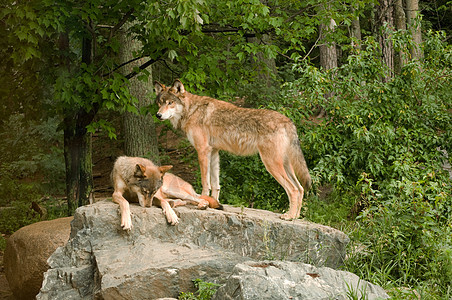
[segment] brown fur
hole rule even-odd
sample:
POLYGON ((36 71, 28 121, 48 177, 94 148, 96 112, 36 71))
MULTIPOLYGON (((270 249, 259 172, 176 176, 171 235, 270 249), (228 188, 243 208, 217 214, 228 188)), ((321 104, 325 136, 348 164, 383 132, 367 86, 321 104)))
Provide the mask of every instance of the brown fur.
POLYGON ((131 230, 132 226, 129 202, 138 202, 143 207, 149 207, 153 204, 162 208, 164 214, 171 225, 175 225, 179 222, 177 216, 172 208, 186 204, 186 201, 198 205, 198 208, 204 209, 208 207, 217 208, 221 209, 221 205, 214 198, 205 199, 196 193, 191 185, 175 175, 166 172, 173 166, 155 166, 150 160, 139 157, 133 157, 121 156, 116 161, 111 175, 114 187, 113 201, 119 204, 121 216, 121 226, 125 230, 131 230))
POLYGON ((120 206, 121 218, 121 226, 124 230, 128 230, 132 229, 131 215, 130 211, 129 202, 135 202, 137 199, 141 207, 148 207, 152 206, 152 200, 154 195, 163 183, 163 175, 173 166, 165 166, 159 167, 154 165, 150 160, 139 157, 134 157, 120 156, 115 162, 111 176, 114 188, 114 192, 111 199, 120 206))
POLYGON ((219 150, 223 150, 240 155, 246 155, 259 154, 266 168, 283 187, 288 195, 290 202, 289 211, 281 217, 285 220, 299 218, 304 191, 310 188, 311 180, 305 160, 301 150, 295 126, 290 119, 275 111, 259 109, 240 108, 230 103, 204 96, 199 96, 187 92, 180 81, 176 80, 170 88, 155 82, 156 101, 159 106, 157 117, 163 120, 169 119, 174 127, 182 130, 196 149, 200 166, 202 186, 203 186, 202 195, 209 195, 212 189, 212 198, 218 199, 220 190, 219 179, 219 150), (301 180, 301 185, 297 178, 301 180))
POLYGON ((209 196, 201 195, 197 194, 192 186, 181 178, 171 173, 166 173, 163 178, 163 184, 157 192, 154 197, 162 199, 179 199, 198 205, 198 207, 203 209, 207 207, 218 209, 222 209, 222 207, 218 201, 209 196))

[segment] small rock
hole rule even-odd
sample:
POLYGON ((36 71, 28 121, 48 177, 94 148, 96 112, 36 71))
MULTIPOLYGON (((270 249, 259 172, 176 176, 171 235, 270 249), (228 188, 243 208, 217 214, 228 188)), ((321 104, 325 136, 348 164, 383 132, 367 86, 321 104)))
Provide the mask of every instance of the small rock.
POLYGON ((317 267, 307 264, 293 262, 271 261, 265 261, 261 262, 248 262, 236 265, 231 276, 227 281, 226 284, 218 289, 212 300, 255 299, 290 299, 299 300, 303 299, 316 300, 336 299, 340 300, 353 299, 365 299, 372 300, 389 298, 385 291, 380 287, 359 279, 357 275, 348 272, 335 270, 327 267, 317 267))

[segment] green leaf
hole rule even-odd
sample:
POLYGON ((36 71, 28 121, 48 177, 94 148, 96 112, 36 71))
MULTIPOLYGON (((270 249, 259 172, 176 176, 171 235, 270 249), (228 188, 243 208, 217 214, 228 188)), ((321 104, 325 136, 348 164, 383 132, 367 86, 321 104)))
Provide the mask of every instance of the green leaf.
POLYGON ((178 56, 176 51, 174 50, 169 50, 168 54, 168 58, 172 61, 178 56))

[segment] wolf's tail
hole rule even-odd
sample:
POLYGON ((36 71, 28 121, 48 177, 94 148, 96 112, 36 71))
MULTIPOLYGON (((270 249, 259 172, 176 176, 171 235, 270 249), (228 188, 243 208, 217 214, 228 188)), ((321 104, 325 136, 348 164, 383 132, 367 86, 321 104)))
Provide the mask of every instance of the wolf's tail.
POLYGON ((288 153, 288 157, 294 169, 295 173, 306 193, 311 187, 312 181, 301 147, 296 131, 292 136, 291 143, 288 153))
POLYGON ((209 206, 210 208, 214 208, 219 210, 223 210, 224 208, 219 202, 219 201, 209 196, 203 195, 201 195, 200 198, 205 200, 209 202, 209 206))

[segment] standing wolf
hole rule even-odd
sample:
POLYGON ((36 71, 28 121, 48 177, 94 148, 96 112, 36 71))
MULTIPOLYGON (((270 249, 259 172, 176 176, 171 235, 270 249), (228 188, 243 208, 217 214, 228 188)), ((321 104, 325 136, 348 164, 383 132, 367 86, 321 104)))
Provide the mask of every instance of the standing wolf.
POLYGON ((201 174, 202 190, 202 195, 209 195, 211 189, 213 198, 218 199, 220 190, 219 179, 219 150, 224 150, 239 155, 250 155, 258 153, 267 170, 281 185, 285 190, 290 200, 289 211, 281 216, 282 219, 289 220, 299 218, 304 191, 310 189, 311 179, 300 145, 295 126, 290 119, 275 111, 259 109, 240 108, 230 103, 204 96, 199 96, 187 92, 180 81, 176 80, 170 88, 156 81, 155 83, 156 101, 159 107, 157 117, 161 120, 169 120, 176 129, 180 129, 186 134, 188 139, 197 151, 201 174), (297 178, 301 179, 301 185, 297 178))

